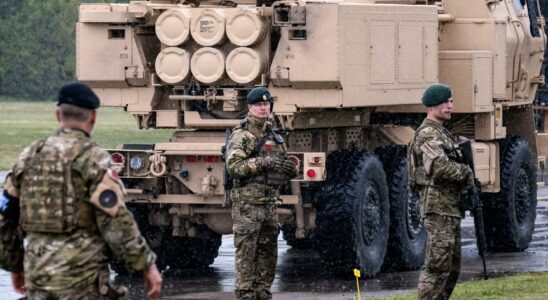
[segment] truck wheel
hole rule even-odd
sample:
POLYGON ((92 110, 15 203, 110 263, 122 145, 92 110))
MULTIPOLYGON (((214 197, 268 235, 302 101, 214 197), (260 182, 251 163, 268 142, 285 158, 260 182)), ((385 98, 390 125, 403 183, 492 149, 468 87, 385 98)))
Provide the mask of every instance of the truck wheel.
POLYGON ((341 150, 330 154, 327 163, 328 178, 320 187, 318 194, 317 226, 316 230, 317 244, 321 259, 327 270, 336 274, 352 274, 352 268, 360 268, 364 276, 374 276, 380 271, 386 251, 388 237, 389 217, 388 192, 386 184, 386 177, 381 163, 375 154, 366 151, 352 150, 341 150))
POLYGON ((188 266, 192 267, 203 268, 207 267, 213 263, 215 259, 218 255, 219 249, 222 243, 222 235, 216 232, 215 232, 205 225, 202 224, 198 225, 197 234, 196 238, 188 238, 189 243, 188 243, 191 260, 188 266))
POLYGON ((212 264, 218 255, 218 251, 221 245, 221 241, 222 235, 214 232, 205 225, 201 224, 198 227, 197 236, 193 238, 183 237, 175 237, 165 238, 161 249, 158 255, 158 268, 165 269, 169 267, 169 269, 200 268, 205 268, 212 264))
POLYGON ((536 170, 536 165, 533 154, 528 144, 524 139, 517 137, 512 137, 505 140, 501 148, 501 191, 493 195, 484 195, 484 214, 487 243, 490 250, 505 252, 523 251, 528 247, 532 237, 536 215, 537 199, 536 170))
POLYGON ((296 224, 283 224, 281 227, 282 235, 288 246, 290 246, 295 249, 309 249, 313 248, 315 240, 314 233, 312 232, 307 233, 304 239, 297 239, 295 236, 296 224))
POLYGON ((387 185, 389 188, 390 218, 389 237, 388 241, 387 252, 383 266, 383 270, 388 271, 410 271, 419 269, 424 261, 426 242, 426 231, 423 225, 420 213, 420 199, 417 193, 413 194, 409 191, 408 184, 408 167, 406 157, 406 146, 398 145, 392 145, 380 148, 376 151, 384 165, 387 178, 387 185))
MULTIPOLYGON (((149 208, 148 205, 139 204, 131 203, 126 204, 128 210, 131 212, 138 226, 139 230, 149 246, 158 256, 161 252, 161 248, 163 240, 166 235, 166 227, 154 226, 148 224, 147 220, 147 216, 149 208)), ((110 264, 111 269, 115 271, 118 275, 127 276, 135 276, 139 274, 139 272, 132 273, 127 270, 124 266, 122 262, 115 261, 110 264)), ((158 264, 159 269, 161 264, 158 264)), ((160 258, 157 259, 160 261, 160 258)))

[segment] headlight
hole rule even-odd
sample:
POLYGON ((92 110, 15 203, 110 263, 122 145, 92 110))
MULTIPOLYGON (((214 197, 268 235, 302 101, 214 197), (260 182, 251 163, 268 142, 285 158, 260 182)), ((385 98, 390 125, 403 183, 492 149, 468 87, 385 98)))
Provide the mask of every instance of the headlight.
POLYGON ((144 160, 142 157, 138 156, 135 156, 131 158, 130 163, 130 168, 136 171, 142 169, 144 165, 144 160))

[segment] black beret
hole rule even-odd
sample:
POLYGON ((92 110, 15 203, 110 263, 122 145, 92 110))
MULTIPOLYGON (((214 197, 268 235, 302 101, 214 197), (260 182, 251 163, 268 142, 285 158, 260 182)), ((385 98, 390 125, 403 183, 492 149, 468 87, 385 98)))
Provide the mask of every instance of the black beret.
POLYGON ((247 95, 247 102, 248 104, 252 104, 263 101, 268 101, 272 103, 273 99, 270 93, 266 87, 259 87, 252 89, 247 95))
POLYGON ((59 92, 57 105, 65 104, 69 104, 88 109, 97 109, 100 105, 100 101, 98 97, 89 86, 83 83, 79 82, 73 82, 63 85, 59 92))
POLYGON ((448 101, 452 96, 452 92, 450 86, 443 84, 437 83, 429 86, 424 92, 422 98, 422 103, 426 106, 430 107, 435 106, 448 101))

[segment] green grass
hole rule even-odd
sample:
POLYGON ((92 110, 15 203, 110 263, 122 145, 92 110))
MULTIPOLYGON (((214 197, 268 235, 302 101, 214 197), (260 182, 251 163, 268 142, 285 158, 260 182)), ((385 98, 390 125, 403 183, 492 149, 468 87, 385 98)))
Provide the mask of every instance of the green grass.
MULTIPOLYGON (((535 300, 548 299, 548 273, 534 273, 530 274, 524 274, 513 276, 490 279, 486 281, 481 280, 468 282, 462 284, 458 284, 453 293, 451 299, 460 299, 471 300, 475 299, 494 300, 511 300, 524 299, 535 300)), ((417 299, 415 292, 408 294, 386 298, 390 300, 412 300, 417 299)))
MULTIPOLYGON (((11 98, 0 98, 0 170, 6 170, 11 169, 21 151, 32 141, 46 136, 59 127, 54 114, 55 106, 54 102, 16 100, 11 98)), ((121 108, 99 108, 97 124, 92 136, 102 148, 112 148, 119 144, 128 143, 152 143, 168 141, 173 131, 164 129, 139 130, 132 116, 121 108)))

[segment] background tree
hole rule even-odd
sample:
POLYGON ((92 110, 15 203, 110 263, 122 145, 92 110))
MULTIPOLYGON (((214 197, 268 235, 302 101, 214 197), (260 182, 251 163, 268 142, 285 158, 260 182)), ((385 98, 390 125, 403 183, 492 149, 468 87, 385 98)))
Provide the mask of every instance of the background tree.
POLYGON ((64 83, 75 79, 75 27, 78 17, 78 7, 80 3, 87 2, 97 3, 108 2, 127 2, 129 1, 88 0, 84 1, 74 0, 22 0, 18 1, 0 1, 0 95, 31 99, 53 99, 59 87, 64 83))

